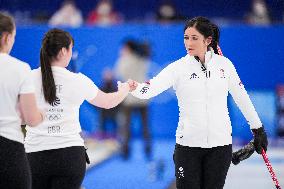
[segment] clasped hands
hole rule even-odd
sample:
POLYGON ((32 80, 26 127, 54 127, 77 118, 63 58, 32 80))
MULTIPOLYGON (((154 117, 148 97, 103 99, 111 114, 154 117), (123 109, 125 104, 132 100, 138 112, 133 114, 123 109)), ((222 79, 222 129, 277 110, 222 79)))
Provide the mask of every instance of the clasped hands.
POLYGON ((134 91, 136 89, 138 85, 139 84, 135 81, 131 79, 126 80, 128 81, 121 83, 123 82, 118 81, 117 83, 118 87, 118 90, 128 90, 130 92, 134 91))

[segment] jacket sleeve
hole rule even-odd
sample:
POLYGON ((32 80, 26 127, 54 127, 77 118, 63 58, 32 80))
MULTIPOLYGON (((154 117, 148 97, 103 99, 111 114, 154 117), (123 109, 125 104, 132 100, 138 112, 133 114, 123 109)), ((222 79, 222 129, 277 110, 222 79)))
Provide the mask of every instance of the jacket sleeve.
POLYGON ((241 81, 233 64, 229 61, 230 72, 229 81, 229 91, 237 105, 248 122, 248 125, 249 123, 251 129, 261 128, 262 124, 258 115, 254 107, 244 86, 241 81))
POLYGON ((158 95, 159 94, 173 86, 175 80, 174 75, 174 64, 170 64, 170 65, 163 69, 158 75, 153 78, 148 82, 142 83, 138 83, 138 87, 133 91, 130 93, 134 96, 140 99, 148 99, 158 95))

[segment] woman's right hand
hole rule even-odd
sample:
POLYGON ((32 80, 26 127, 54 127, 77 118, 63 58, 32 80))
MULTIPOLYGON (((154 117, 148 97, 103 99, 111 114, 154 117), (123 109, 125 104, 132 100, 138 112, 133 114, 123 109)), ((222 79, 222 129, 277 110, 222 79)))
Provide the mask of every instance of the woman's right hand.
POLYGON ((130 87, 128 83, 127 82, 123 82, 123 83, 119 81, 117 83, 118 87, 117 85, 118 89, 118 91, 128 92, 127 93, 130 91, 130 87))

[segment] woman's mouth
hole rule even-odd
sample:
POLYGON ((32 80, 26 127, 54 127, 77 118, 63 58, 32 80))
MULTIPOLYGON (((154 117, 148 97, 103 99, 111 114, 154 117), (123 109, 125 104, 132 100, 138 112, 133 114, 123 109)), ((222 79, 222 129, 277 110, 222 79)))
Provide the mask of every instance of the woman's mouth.
POLYGON ((189 48, 188 48, 187 51, 189 53, 190 53, 195 49, 189 48))

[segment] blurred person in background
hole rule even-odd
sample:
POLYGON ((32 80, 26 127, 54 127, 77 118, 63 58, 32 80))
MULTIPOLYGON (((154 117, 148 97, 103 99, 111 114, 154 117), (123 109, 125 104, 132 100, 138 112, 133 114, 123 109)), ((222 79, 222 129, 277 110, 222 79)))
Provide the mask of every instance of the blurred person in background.
POLYGON ((50 26, 54 26, 73 27, 78 27, 82 25, 83 23, 83 19, 81 11, 77 8, 75 2, 72 0, 67 0, 63 1, 61 8, 53 14, 48 23, 50 26))
MULTIPOLYGON (((150 48, 148 44, 140 42, 133 40, 126 40, 121 48, 120 55, 116 63, 115 70, 116 75, 120 80, 125 81, 129 78, 133 78, 140 82, 145 82, 147 78, 147 75, 149 64, 150 48)), ((128 159, 130 154, 130 149, 129 144, 131 133, 131 116, 136 112, 140 114, 141 118, 141 123, 143 132, 144 144, 144 148, 145 154, 148 159, 151 159, 151 154, 152 150, 151 143, 151 137, 149 125, 148 111, 148 104, 147 100, 141 100, 134 97, 130 95, 121 103, 121 108, 124 118, 121 126, 122 136, 122 154, 124 159, 128 159)))
MULTIPOLYGON (((100 134, 102 138, 116 138, 117 134, 118 126, 118 117, 120 106, 121 105, 119 105, 115 107, 110 109, 100 109, 100 118, 99 124, 100 134), (112 126, 112 132, 108 131, 108 127, 110 123, 112 126)), ((116 81, 114 75, 114 74, 110 68, 106 68, 103 72, 103 78, 101 90, 106 93, 114 92, 117 90, 116 81)))
POLYGON ((28 124, 31 128, 37 125, 43 120, 44 116, 37 108, 34 92, 34 88, 30 66, 27 64, 9 55, 15 41, 16 27, 13 18, 6 14, 0 12, 0 150, 0 161, 1 165, 0 174, 0 188, 11 189, 31 189, 31 174, 23 143, 24 141, 24 136, 21 129, 21 122, 28 124))
POLYGON ((86 162, 89 163, 88 157, 85 151, 83 138, 80 136, 81 130, 79 119, 79 109, 84 100, 95 106, 108 109, 117 106, 128 94, 130 89, 128 83, 118 83, 118 91, 111 93, 104 93, 86 76, 80 73, 72 73, 66 69, 71 59, 74 41, 70 33, 59 29, 51 29, 44 35, 40 52, 40 68, 33 70, 33 81, 36 89, 35 91, 37 103, 45 112, 46 118, 37 128, 27 127, 27 132, 25 140, 25 146, 32 173, 32 183, 33 189, 78 189, 82 182, 85 174, 86 166, 86 162))
POLYGON ((179 107, 179 121, 176 133, 176 144, 174 154, 175 172, 177 189, 206 189, 210 188, 219 189, 223 188, 232 157, 232 129, 227 104, 228 93, 230 93, 248 122, 254 135, 254 143, 257 153, 261 154, 262 149, 267 150, 267 137, 265 131, 256 111, 241 81, 233 64, 228 58, 219 55, 218 45, 220 36, 219 27, 206 18, 202 17, 196 17, 186 22, 184 29, 184 43, 187 53, 187 55, 169 65, 165 68, 155 77, 147 83, 141 83, 133 82, 131 89, 137 88, 131 94, 140 99, 148 99, 161 93, 171 87, 175 89, 179 107))
POLYGON ((168 1, 163 1, 165 2, 161 3, 156 14, 156 18, 158 22, 163 23, 180 22, 185 19, 180 15, 179 14, 176 9, 176 8, 173 3, 174 2, 168 1))
POLYGON ((246 22, 250 24, 257 25, 267 25, 271 23, 269 12, 266 4, 265 0, 252 0, 251 8, 250 12, 246 15, 246 22))
POLYGON ((86 23, 89 25, 98 25, 103 26, 115 24, 120 23, 122 20, 121 16, 116 12, 113 9, 113 5, 111 0, 100 0, 94 10, 91 11, 88 16, 87 19, 86 23))

